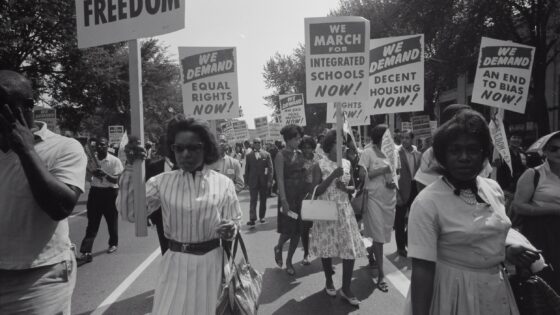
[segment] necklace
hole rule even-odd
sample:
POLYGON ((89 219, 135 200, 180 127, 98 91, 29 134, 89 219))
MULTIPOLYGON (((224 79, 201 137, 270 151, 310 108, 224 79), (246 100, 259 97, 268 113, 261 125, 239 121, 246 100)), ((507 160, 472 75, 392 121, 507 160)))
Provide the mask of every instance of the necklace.
POLYGON ((468 190, 464 190, 462 189, 459 194, 459 198, 469 205, 476 205, 478 202, 476 198, 476 196, 472 191, 468 190))

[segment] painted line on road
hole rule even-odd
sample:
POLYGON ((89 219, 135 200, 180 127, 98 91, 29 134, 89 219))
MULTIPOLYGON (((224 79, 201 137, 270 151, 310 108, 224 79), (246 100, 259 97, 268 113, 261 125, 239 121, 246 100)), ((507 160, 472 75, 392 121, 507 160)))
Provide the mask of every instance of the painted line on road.
POLYGON ((157 257, 161 255, 161 251, 159 247, 134 270, 114 291, 99 305, 91 315, 101 315, 114 303, 118 300, 118 299, 142 273, 157 257))
POLYGON ((410 285, 410 281, 391 261, 384 256, 384 269, 391 272, 386 273, 385 278, 392 283, 395 288, 405 297, 407 297, 408 292, 410 285))
POLYGON ((78 213, 70 215, 69 218, 72 218, 83 215, 84 214, 88 211, 86 210, 88 209, 84 210, 78 213))

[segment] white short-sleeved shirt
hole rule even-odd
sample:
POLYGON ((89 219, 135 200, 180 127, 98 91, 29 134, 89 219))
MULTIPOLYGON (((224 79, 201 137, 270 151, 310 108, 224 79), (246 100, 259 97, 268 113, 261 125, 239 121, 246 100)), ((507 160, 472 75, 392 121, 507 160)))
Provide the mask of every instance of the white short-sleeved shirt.
MULTIPOLYGON (((116 157, 110 154, 106 154, 108 155, 102 160, 98 160, 98 164, 101 170, 112 176, 116 176, 121 174, 124 169, 121 161, 116 157)), ((118 188, 118 184, 109 182, 106 178, 100 178, 93 176, 91 183, 91 187, 106 188, 118 188)))
MULTIPOLYGON (((69 230, 67 220, 56 221, 52 219, 39 206, 32 195, 28 181, 18 156, 12 151, 4 152, 0 150, 0 213, 1 217, 0 224, 0 269, 25 269, 55 264, 69 258, 70 248, 69 230)), ((84 189, 87 159, 82 145, 76 140, 55 134, 47 129, 46 124, 38 122, 39 130, 34 133, 36 139, 35 150, 51 174, 65 184, 78 187, 83 193, 84 189)))
POLYGON ((503 194, 499 186, 495 181, 478 176, 477 183, 479 188, 478 195, 488 202, 469 205, 453 193, 453 188, 441 177, 423 190, 417 197, 411 207, 408 224, 408 257, 432 261, 443 261, 455 265, 478 269, 496 266, 505 259, 505 239, 511 223, 505 212, 503 194), (499 209, 491 208, 491 204, 500 205, 499 209))

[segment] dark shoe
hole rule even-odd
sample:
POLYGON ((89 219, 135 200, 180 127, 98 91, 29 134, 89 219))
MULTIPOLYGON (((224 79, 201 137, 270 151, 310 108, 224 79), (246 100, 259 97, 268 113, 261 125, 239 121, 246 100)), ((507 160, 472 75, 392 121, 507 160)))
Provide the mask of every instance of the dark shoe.
POLYGON ((305 257, 304 258, 302 262, 303 263, 301 264, 306 266, 311 264, 307 256, 305 257))
POLYGON ((405 249, 401 249, 397 251, 398 255, 403 257, 407 257, 407 251, 405 249))
POLYGON ((107 251, 107 253, 111 253, 115 252, 118 248, 117 246, 113 245, 114 246, 110 246, 107 251))
POLYGON ((255 228, 255 221, 248 221, 247 223, 247 227, 248 225, 250 229, 255 228))
POLYGON ((279 268, 282 268, 283 264, 282 254, 282 250, 277 246, 274 247, 275 261, 276 263, 279 268))
POLYGON ((92 262, 93 257, 92 257, 91 253, 82 253, 82 255, 81 256, 77 258, 77 262, 83 264, 92 262))
POLYGON ((380 281, 377 282, 376 286, 380 291, 385 293, 388 292, 388 286, 386 282, 382 280, 382 281, 378 282, 380 281))
POLYGON ((292 264, 288 265, 287 263, 286 269, 286 273, 291 276, 295 276, 295 270, 292 264))
POLYGON ((263 218, 258 221, 262 224, 263 224, 267 222, 264 218, 263 218))

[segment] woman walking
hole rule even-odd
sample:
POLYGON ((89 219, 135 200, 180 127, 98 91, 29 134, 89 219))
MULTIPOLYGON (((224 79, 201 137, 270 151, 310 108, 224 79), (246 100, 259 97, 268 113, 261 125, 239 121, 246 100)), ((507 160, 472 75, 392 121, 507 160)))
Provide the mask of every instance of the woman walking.
MULTIPOLYGON (((300 147, 302 151, 304 159, 305 177, 305 192, 309 199, 311 197, 313 188, 313 172, 319 167, 318 163, 321 158, 319 155, 314 152, 316 147, 316 143, 313 137, 308 136, 304 136, 301 142, 300 147)), ((304 251, 304 258, 302 262, 303 265, 309 265, 309 240, 310 232, 313 222, 311 221, 303 221, 303 227, 301 235, 302 244, 304 251)))
POLYGON ((295 276, 295 270, 292 263, 293 256, 298 245, 303 226, 300 214, 301 210, 302 202, 305 196, 305 177, 304 158, 302 152, 298 149, 303 135, 303 130, 300 126, 292 125, 286 125, 280 132, 286 143, 286 148, 281 151, 276 155, 275 162, 276 176, 278 185, 279 205, 277 220, 277 230, 280 235, 277 246, 274 247, 275 260, 280 269, 283 263, 282 254, 283 245, 290 239, 289 249, 286 260, 286 272, 291 276, 295 276))
POLYGON ((313 255, 321 259, 326 280, 325 291, 329 296, 336 296, 337 292, 333 282, 332 257, 338 257, 343 260, 343 279, 340 293, 341 297, 353 306, 359 306, 359 301, 352 292, 350 287, 355 259, 364 257, 366 253, 352 208, 349 201, 348 194, 349 190, 347 186, 351 178, 351 170, 350 161, 342 159, 342 167, 337 167, 336 136, 336 130, 331 130, 325 136, 322 144, 326 157, 319 160, 319 165, 314 174, 314 183, 318 185, 316 189, 316 196, 323 200, 336 201, 338 216, 336 221, 315 221, 311 230, 311 242, 310 250, 313 255))
POLYGON ((383 244, 390 242, 395 217, 396 199, 395 185, 391 176, 392 170, 389 162, 384 154, 380 150, 383 135, 387 129, 387 125, 378 125, 370 131, 371 143, 366 146, 360 158, 359 164, 363 166, 367 171, 368 179, 367 177, 364 188, 368 190, 368 195, 367 208, 362 217, 364 226, 364 236, 372 238, 372 248, 368 249, 371 262, 374 255, 378 268, 378 277, 376 287, 383 292, 388 292, 388 286, 384 280, 383 259, 383 244))
MULTIPOLYGON (((223 251, 220 247, 221 240, 231 240, 237 232, 241 215, 240 207, 233 182, 227 177, 210 169, 208 165, 218 160, 218 150, 216 142, 207 125, 195 119, 180 117, 170 122, 167 129, 168 146, 173 153, 170 158, 180 169, 153 176, 146 184, 146 202, 149 213, 161 207, 165 235, 169 240, 169 249, 163 256, 154 297, 153 314, 179 314, 184 315, 215 314, 223 268, 223 251)), ((121 187, 122 198, 133 198, 129 187, 121 187)), ((142 158, 141 154, 136 154, 133 159, 142 158)))

